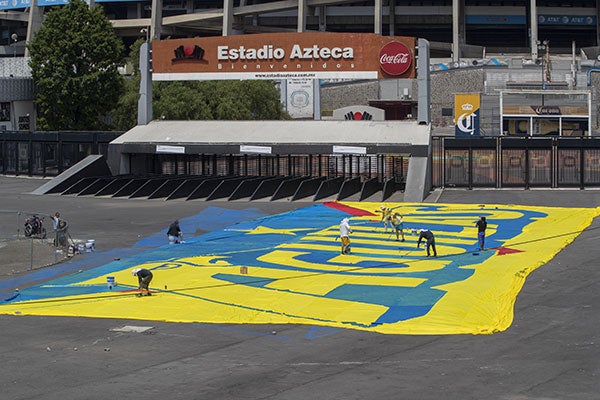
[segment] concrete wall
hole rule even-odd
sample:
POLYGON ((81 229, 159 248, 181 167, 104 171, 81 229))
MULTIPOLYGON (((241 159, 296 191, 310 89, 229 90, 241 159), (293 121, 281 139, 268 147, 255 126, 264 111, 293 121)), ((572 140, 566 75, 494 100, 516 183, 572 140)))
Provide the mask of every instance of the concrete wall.
MULTIPOLYGON (((499 133, 500 127, 499 97, 497 89, 506 88, 506 81, 521 81, 525 83, 540 82, 539 67, 526 67, 516 64, 510 68, 486 66, 482 67, 463 68, 440 71, 432 71, 431 76, 431 119, 432 133, 436 135, 444 134, 453 135, 454 131, 453 121, 454 95, 458 93, 481 93, 481 115, 480 127, 484 135, 495 135, 499 133), (443 115, 444 108, 447 112, 443 115)), ((326 102, 321 108, 325 110, 335 104, 342 106, 353 105, 368 105, 369 100, 393 100, 386 98, 382 98, 388 91, 376 90, 376 82, 368 82, 355 83, 339 83, 322 86, 322 101, 326 102)), ((597 98, 598 88, 600 88, 600 72, 591 74, 589 87, 585 84, 585 68, 578 73, 576 90, 591 89, 593 99, 597 98)), ((592 130, 597 132, 600 127, 600 102, 592 101, 592 130)), ((551 81, 569 83, 568 75, 564 67, 558 71, 559 63, 553 72, 551 81)), ((417 81, 413 79, 412 96, 412 101, 416 101, 415 97, 417 81)))
POLYGON ((322 116, 332 116, 333 110, 354 105, 368 105, 370 100, 379 100, 379 84, 377 80, 373 81, 364 81, 349 83, 340 83, 326 84, 321 86, 321 104, 322 116))
POLYGON ((431 119, 433 128, 453 127, 453 115, 446 116, 442 115, 442 109, 447 108, 453 111, 454 105, 454 95, 458 93, 482 93, 484 89, 484 76, 483 69, 479 68, 471 68, 467 69, 459 69, 441 72, 433 72, 431 75, 431 119))
POLYGON ((600 72, 590 74, 590 81, 592 92, 592 110, 595 114, 596 118, 595 119, 595 129, 600 129, 600 122, 598 117, 600 114, 600 102, 597 100, 600 86, 600 72))

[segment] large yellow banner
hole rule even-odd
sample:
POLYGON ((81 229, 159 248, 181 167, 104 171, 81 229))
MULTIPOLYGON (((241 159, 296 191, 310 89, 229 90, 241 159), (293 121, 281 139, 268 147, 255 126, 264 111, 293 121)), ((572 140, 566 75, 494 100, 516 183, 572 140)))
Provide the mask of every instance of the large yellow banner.
POLYGON ((0 313, 18 315, 41 315, 132 319, 229 324, 303 324, 365 330, 389 334, 489 334, 507 329, 512 324, 514 302, 529 273, 549 261, 583 231, 599 213, 598 208, 564 208, 494 205, 390 203, 384 205, 402 217, 402 232, 381 222, 380 203, 344 203, 334 202, 312 206, 289 213, 251 221, 189 239, 182 245, 165 245, 153 251, 26 289, 0 304, 0 313), (137 279, 131 275, 131 268, 145 268, 153 272, 150 297, 136 297, 137 279), (347 217, 352 230, 350 236, 350 254, 342 254, 339 223, 347 217), (433 232, 437 256, 427 256, 420 228, 433 232), (488 219, 483 251, 479 249, 476 222, 482 215, 488 219))

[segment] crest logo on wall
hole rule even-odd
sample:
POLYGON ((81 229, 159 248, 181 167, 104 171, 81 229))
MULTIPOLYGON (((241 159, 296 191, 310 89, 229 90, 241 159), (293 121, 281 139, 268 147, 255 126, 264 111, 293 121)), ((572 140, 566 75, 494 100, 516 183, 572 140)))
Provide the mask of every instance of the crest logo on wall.
POLYGON ((201 47, 197 45, 193 45, 186 46, 182 45, 178 47, 174 50, 175 59, 174 57, 172 60, 174 62, 188 60, 197 60, 195 61, 203 60, 205 50, 201 47))
POLYGON ((455 94, 455 136, 481 136, 480 127, 480 94, 455 94))

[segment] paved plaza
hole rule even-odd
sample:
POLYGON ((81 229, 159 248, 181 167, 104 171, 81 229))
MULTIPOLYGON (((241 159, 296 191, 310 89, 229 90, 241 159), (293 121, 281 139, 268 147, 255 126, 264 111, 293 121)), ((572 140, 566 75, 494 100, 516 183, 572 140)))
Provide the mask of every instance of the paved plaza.
MULTIPOLYGON (((319 323, 245 323, 165 322, 175 318, 139 318, 155 314, 160 297, 126 302, 119 309, 136 319, 98 318, 89 313, 78 317, 39 315, 0 314, 0 325, 5 336, 1 346, 6 366, 0 382, 10 399, 91 399, 143 397, 157 399, 301 399, 311 396, 327 399, 440 399, 595 399, 600 388, 598 377, 600 368, 596 310, 600 303, 596 282, 600 276, 596 263, 597 220, 580 233, 568 226, 578 216, 569 214, 569 208, 594 209, 600 202, 600 191, 550 190, 473 191, 453 190, 433 193, 425 202, 480 209, 487 204, 509 205, 517 209, 561 207, 569 218, 552 220, 556 226, 543 233, 550 237, 552 229, 564 229, 572 238, 558 254, 528 275, 514 303, 514 317, 508 328, 493 334, 386 334, 319 323)), ((228 202, 141 200, 28 194, 45 181, 37 179, 0 177, 0 209, 5 220, 0 225, 0 238, 11 238, 15 231, 17 211, 53 214, 57 210, 69 221, 71 237, 83 240, 95 239, 97 252, 81 254, 52 266, 43 266, 57 257, 53 247, 36 242, 34 252, 48 252, 38 260, 24 256, 22 264, 0 268, 0 288, 4 301, 37 285, 88 273, 108 264, 158 251, 165 243, 164 229, 176 218, 189 223, 182 226, 187 239, 209 237, 232 226, 323 204, 284 201, 228 202)), ((3 259, 18 259, 12 238, 0 249, 3 259)), ((523 234, 539 238, 540 232, 527 232, 523 234)))

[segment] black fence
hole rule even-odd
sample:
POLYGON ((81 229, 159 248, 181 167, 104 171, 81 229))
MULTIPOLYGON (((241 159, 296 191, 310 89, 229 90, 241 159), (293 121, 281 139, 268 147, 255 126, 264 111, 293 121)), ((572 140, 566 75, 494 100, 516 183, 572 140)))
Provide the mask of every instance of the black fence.
MULTIPOLYGON (((256 155, 252 154, 136 154, 131 156, 137 166, 143 165, 143 171, 134 171, 138 175, 171 177, 175 175, 187 176, 240 177, 305 177, 349 180, 357 178, 361 182, 376 181, 381 184, 392 181, 397 189, 403 188, 408 168, 409 157, 401 154, 354 155, 290 154, 256 155)), ((9 174, 35 176, 56 176, 91 154, 99 154, 107 156, 109 143, 119 136, 121 132, 6 132, 0 132, 0 174, 9 174)))
POLYGON ((473 138, 434 137, 432 153, 432 182, 434 187, 495 188, 530 188, 534 187, 551 188, 583 188, 600 186, 600 138, 566 137, 517 137, 499 137, 473 138))
POLYGON ((405 182, 408 167, 409 157, 403 155, 391 154, 363 155, 322 155, 318 154, 298 155, 248 155, 240 154, 218 155, 214 154, 158 155, 149 154, 141 164, 145 165, 147 173, 166 175, 238 176, 284 176, 342 178, 347 179, 358 178, 363 182, 372 179, 377 179, 380 183, 391 179, 401 185, 405 182))
MULTIPOLYGON (((575 188, 600 187, 600 137, 506 137, 460 138, 440 136, 432 139, 432 183, 434 187, 491 188, 575 188)), ((248 155, 238 154, 222 155, 212 154, 168 155, 146 154, 137 156, 145 157, 146 173, 159 175, 248 176, 262 177, 273 176, 324 177, 328 179, 341 178, 348 180, 356 179, 360 182, 371 182, 404 185, 410 157, 392 154, 364 155, 248 155)), ((35 176, 55 176, 91 154, 107 155, 109 142, 120 136, 120 132, 64 132, 0 132, 0 173, 35 176)))
POLYGON ((81 160, 91 154, 98 154, 107 155, 109 142, 119 136, 122 132, 20 132, 4 131, 0 133, 0 174, 8 174, 38 176, 56 176, 81 160))

